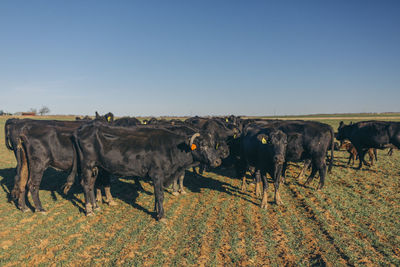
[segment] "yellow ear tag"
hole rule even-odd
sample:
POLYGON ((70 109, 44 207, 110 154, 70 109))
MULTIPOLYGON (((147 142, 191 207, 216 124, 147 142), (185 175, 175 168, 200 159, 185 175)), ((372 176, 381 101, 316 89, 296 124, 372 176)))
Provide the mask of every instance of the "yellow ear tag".
POLYGON ((266 144, 267 142, 266 138, 264 136, 262 139, 262 144, 266 144))
POLYGON ((109 116, 108 118, 107 116, 107 121, 110 122, 111 120, 111 116, 109 116))
POLYGON ((233 137, 235 140, 237 136, 235 133, 233 137))
POLYGON ((144 121, 143 124, 146 125, 147 123, 147 121, 144 121))
POLYGON ((197 147, 194 143, 193 145, 192 143, 191 148, 192 151, 196 149, 197 147))
POLYGON ((226 122, 228 122, 228 118, 226 118, 226 122))

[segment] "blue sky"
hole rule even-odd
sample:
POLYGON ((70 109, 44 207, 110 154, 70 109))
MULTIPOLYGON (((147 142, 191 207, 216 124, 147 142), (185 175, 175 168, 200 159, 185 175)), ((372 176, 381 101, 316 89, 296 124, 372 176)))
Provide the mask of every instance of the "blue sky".
POLYGON ((15 112, 48 106, 53 114, 88 114, 112 112, 118 116, 205 115, 272 115, 361 112, 400 112, 400 1, 370 1, 366 0, 330 1, 181 1, 0 1, 0 110, 15 112))

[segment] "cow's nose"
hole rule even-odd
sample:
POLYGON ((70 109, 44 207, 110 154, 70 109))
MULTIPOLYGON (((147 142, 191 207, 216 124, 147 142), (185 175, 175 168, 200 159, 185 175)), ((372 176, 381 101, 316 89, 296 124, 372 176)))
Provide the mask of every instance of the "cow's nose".
POLYGON ((217 167, 221 165, 222 161, 221 159, 216 159, 214 162, 214 166, 217 167))
POLYGON ((283 156, 279 155, 275 155, 277 156, 274 156, 274 161, 278 164, 283 164, 284 163, 284 159, 283 156))

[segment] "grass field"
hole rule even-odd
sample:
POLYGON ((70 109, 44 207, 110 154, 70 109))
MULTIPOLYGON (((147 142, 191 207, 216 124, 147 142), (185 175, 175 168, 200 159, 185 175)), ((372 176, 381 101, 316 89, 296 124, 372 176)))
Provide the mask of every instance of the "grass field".
MULTIPOLYGON (((240 181, 234 178, 234 170, 217 170, 204 173, 201 178, 187 171, 184 185, 188 194, 176 197, 166 191, 164 205, 168 221, 164 224, 156 221, 152 215, 154 199, 152 186, 146 181, 141 182, 145 191, 136 192, 133 180, 121 178, 112 183, 111 191, 119 206, 100 205, 102 210, 91 217, 84 216, 83 194, 79 185, 75 185, 67 196, 62 193, 61 186, 65 181, 67 174, 49 169, 43 178, 40 193, 44 208, 48 210, 47 215, 30 212, 22 213, 12 203, 7 203, 7 194, 13 186, 15 162, 14 155, 2 144, 0 148, 0 266, 39 265, 77 265, 176 266, 198 265, 209 266, 227 265, 232 266, 295 266, 326 265, 331 266, 360 265, 375 266, 400 265, 400 151, 395 151, 391 157, 386 155, 387 151, 378 151, 378 160, 375 166, 356 170, 352 167, 347 167, 347 151, 335 152, 334 169, 327 177, 325 186, 322 191, 315 191, 319 179, 314 180, 310 187, 305 188, 295 178, 300 170, 300 165, 290 165, 287 175, 288 185, 281 186, 282 207, 270 202, 267 210, 260 210, 259 205, 261 200, 254 196, 254 186, 250 184, 247 192, 239 191, 240 181)), ((329 117, 321 120, 337 129, 340 119, 329 117)), ((0 140, 4 140, 3 128, 6 118, 0 118, 0 140)), ((273 186, 270 186, 269 199, 273 199, 273 186)), ((345 122, 360 120, 347 116, 345 122)), ((382 118, 400 121, 400 117, 382 118)))

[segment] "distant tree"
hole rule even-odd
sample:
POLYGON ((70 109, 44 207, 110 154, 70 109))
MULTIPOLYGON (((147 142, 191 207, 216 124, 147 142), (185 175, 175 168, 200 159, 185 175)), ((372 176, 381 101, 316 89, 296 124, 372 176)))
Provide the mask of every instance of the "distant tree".
POLYGON ((36 114, 37 114, 37 109, 36 108, 32 108, 28 111, 36 114))
POLYGON ((50 112, 50 110, 47 106, 43 106, 39 111, 39 114, 43 116, 44 115, 50 112))
POLYGON ((2 110, 0 110, 0 115, 4 115, 4 111, 2 110))

